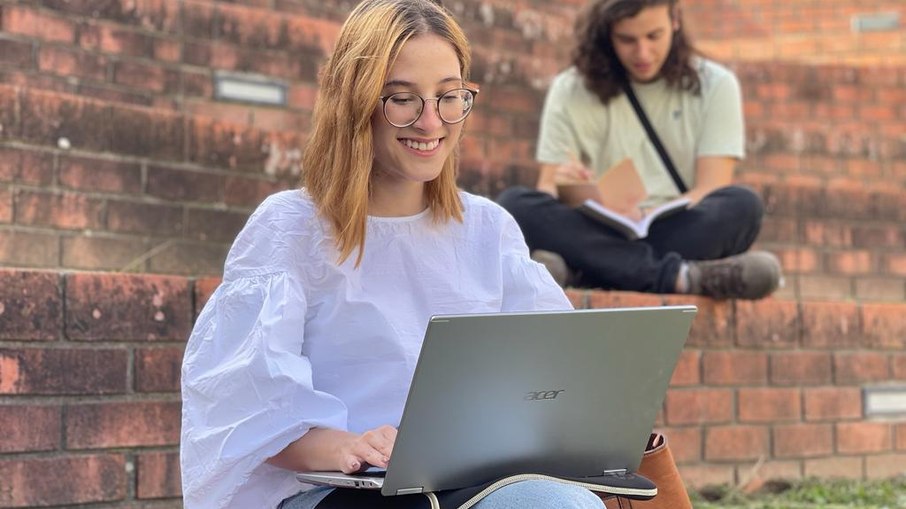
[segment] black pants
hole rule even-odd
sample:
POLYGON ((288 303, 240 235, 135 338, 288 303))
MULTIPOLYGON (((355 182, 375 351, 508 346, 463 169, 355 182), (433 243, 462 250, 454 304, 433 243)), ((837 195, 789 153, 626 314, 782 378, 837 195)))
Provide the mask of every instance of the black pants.
POLYGON ((647 237, 632 242, 614 230, 561 203, 549 194, 524 187, 508 188, 498 198, 498 202, 512 214, 520 226, 530 249, 541 249, 559 253, 571 268, 579 273, 578 285, 584 287, 673 294, 677 276, 683 260, 706 260, 722 258, 747 251, 757 237, 763 216, 763 205, 757 194, 745 187, 727 186, 716 190, 705 197, 694 207, 666 217, 653 223, 647 237))

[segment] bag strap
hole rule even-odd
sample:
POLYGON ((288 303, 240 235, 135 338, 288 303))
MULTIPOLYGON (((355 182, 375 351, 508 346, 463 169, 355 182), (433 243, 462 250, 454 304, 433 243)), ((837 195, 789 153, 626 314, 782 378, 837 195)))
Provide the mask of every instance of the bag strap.
POLYGON ((645 130, 650 140, 653 144, 680 193, 686 193, 688 189, 676 169, 670 157, 644 111, 630 84, 627 82, 622 85, 625 92, 645 130))

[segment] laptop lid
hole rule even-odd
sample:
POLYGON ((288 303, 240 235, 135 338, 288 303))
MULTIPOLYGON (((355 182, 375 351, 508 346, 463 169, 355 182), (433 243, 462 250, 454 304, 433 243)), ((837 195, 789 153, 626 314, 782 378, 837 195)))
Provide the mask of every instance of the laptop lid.
POLYGON ((438 316, 430 319, 386 475, 375 483, 347 482, 342 474, 299 474, 302 483, 333 478, 336 485, 380 489, 384 495, 398 495, 474 486, 520 472, 575 477, 595 476, 610 472, 636 471, 697 309, 693 305, 547 312, 438 316))

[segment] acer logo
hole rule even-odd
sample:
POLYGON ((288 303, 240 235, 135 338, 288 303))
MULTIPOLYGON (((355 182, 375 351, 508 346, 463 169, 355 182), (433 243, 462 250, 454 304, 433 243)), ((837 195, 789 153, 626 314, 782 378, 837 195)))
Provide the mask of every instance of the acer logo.
POLYGON ((548 391, 537 391, 529 392, 525 395, 524 399, 528 401, 553 400, 561 393, 565 390, 550 390, 548 391))

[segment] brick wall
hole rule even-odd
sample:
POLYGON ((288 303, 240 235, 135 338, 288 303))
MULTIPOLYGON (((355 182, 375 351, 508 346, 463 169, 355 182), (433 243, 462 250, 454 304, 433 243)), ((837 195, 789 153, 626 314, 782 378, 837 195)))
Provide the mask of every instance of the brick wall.
MULTIPOLYGON (((228 244, 256 204, 268 193, 298 184, 300 156, 316 91, 315 75, 353 2, 166 0, 73 2, 58 0, 26 1, 0 0, 0 233, 0 266, 196 275, 219 274, 228 244), (222 71, 251 73, 287 86, 287 106, 277 108, 215 99, 213 78, 222 71)), ((740 171, 743 180, 764 192, 770 212, 761 245, 781 254, 789 278, 783 296, 902 301, 906 298, 903 215, 906 149, 901 133, 906 131, 906 66, 815 64, 827 51, 804 46, 786 62, 766 61, 757 53, 746 51, 723 55, 739 74, 744 89, 750 156, 740 171)), ((491 197, 513 182, 532 182, 537 168, 532 157, 546 82, 567 62, 573 16, 582 1, 559 2, 467 0, 450 4, 474 43, 474 78, 483 88, 463 141, 461 186, 491 197)), ((706 47, 730 48, 730 43, 757 36, 762 47, 794 37, 803 40, 850 35, 852 15, 900 12, 905 8, 897 0, 856 1, 734 2, 713 0, 686 3, 690 29, 706 47)), ((886 55, 887 50, 845 43, 839 47, 869 60, 886 55)), ((903 37, 903 31, 856 33, 857 37, 903 37)))
MULTIPOLYGON (((95 503, 110 507, 179 507, 179 373, 183 347, 194 317, 218 283, 217 278, 193 279, 177 276, 60 272, 0 269, 0 427, 0 507, 66 506, 95 503)), ((870 419, 863 415, 862 387, 893 380, 906 383, 906 325, 901 318, 906 304, 768 300, 760 302, 715 302, 708 299, 626 293, 572 291, 570 295, 577 307, 613 307, 692 303, 701 309, 674 376, 657 426, 667 432, 686 481, 695 486, 717 483, 749 483, 755 479, 845 476, 858 479, 886 477, 906 473, 906 422, 870 419)))

